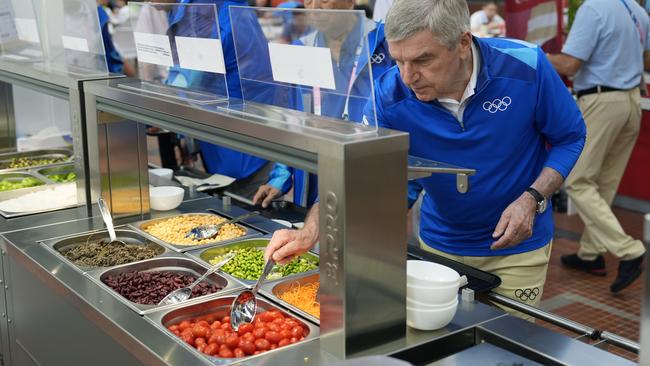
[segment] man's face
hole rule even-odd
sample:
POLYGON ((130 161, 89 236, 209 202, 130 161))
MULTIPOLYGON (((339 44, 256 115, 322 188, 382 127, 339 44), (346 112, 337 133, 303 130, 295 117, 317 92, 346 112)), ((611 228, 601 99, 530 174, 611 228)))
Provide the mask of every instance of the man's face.
POLYGON ((471 55, 471 36, 468 32, 463 34, 455 48, 450 50, 448 46, 439 41, 429 30, 423 30, 408 38, 398 41, 388 41, 390 54, 396 60, 402 80, 415 94, 420 101, 429 101, 452 94, 456 91, 460 82, 466 79, 466 73, 464 61, 468 60, 471 55))
POLYGON ((488 19, 491 20, 496 15, 497 11, 498 10, 496 5, 494 4, 487 4, 483 9, 488 19))

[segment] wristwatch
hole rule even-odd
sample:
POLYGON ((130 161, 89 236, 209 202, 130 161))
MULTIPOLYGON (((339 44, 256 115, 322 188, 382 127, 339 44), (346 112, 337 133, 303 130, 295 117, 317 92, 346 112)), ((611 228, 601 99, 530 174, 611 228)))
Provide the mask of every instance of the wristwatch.
POLYGON ((541 214, 545 212, 547 208, 548 204, 547 199, 538 191, 534 188, 533 187, 529 187, 526 191, 527 192, 533 196, 537 203, 536 212, 541 214))

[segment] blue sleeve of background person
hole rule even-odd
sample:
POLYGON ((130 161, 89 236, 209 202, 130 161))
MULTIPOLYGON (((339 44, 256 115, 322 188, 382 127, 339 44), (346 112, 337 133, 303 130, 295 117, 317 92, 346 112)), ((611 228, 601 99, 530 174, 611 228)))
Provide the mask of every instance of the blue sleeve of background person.
POLYGON ((566 178, 579 158, 585 143, 586 133, 586 126, 581 113, 575 101, 541 49, 538 47, 538 92, 536 108, 536 127, 546 139, 551 146, 545 166, 552 168, 566 178))
POLYGON ((98 15, 102 34, 103 44, 105 52, 106 62, 107 60, 108 71, 114 73, 123 73, 123 63, 122 59, 120 55, 114 46, 111 35, 108 30, 108 26, 109 18, 104 9, 100 6, 97 7, 98 15))
POLYGON ((587 62, 592 54, 600 37, 598 34, 601 28, 597 26, 599 22, 599 15, 597 11, 586 2, 578 10, 570 31, 566 42, 561 52, 587 62))
POLYGON ((292 177, 294 169, 284 164, 279 163, 275 163, 273 168, 269 175, 269 181, 266 183, 279 190, 280 190, 283 195, 289 192, 292 186, 292 177))

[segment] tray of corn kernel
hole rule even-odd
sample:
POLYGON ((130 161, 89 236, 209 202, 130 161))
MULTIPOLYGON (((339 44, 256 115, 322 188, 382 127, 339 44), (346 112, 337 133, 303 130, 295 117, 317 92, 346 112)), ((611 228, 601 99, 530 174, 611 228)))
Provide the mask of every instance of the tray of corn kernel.
POLYGON ((184 252, 199 248, 220 244, 229 243, 233 241, 256 236, 261 235, 261 233, 243 225, 237 224, 227 224, 221 227, 216 236, 208 239, 196 240, 186 236, 189 231, 198 226, 205 225, 217 225, 229 219, 223 216, 215 214, 191 213, 137 222, 130 225, 131 227, 154 240, 166 245, 177 252, 184 252))

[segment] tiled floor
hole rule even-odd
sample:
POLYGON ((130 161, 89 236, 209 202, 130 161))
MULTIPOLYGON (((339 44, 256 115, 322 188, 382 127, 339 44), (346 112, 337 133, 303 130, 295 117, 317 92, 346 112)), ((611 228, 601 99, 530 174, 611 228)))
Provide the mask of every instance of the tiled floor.
MULTIPOLYGON (((602 331, 607 331, 638 342, 641 310, 641 298, 643 291, 643 279, 641 278, 620 293, 615 295, 608 290, 616 275, 619 261, 610 254, 604 255, 608 272, 607 277, 598 277, 563 267, 560 262, 561 255, 576 252, 579 246, 578 239, 584 227, 579 217, 555 213, 556 234, 541 308, 602 331)), ((621 209, 614 209, 616 214, 627 233, 636 238, 642 239, 643 216, 638 213, 621 209)), ((606 346, 608 350, 633 360, 637 361, 636 355, 616 347, 606 346)), ((537 322, 575 338, 576 334, 562 330, 553 325, 537 322)))

